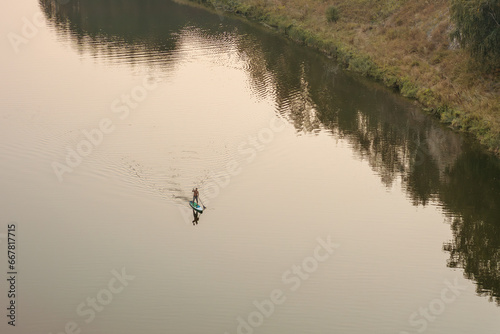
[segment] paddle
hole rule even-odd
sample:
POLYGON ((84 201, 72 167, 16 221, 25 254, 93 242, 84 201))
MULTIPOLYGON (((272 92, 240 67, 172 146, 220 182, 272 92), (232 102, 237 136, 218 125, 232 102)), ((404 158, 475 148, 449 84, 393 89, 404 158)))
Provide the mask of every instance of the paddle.
POLYGON ((203 209, 206 209, 206 207, 201 200, 200 196, 198 196, 198 200, 199 198, 201 205, 202 203, 203 209))

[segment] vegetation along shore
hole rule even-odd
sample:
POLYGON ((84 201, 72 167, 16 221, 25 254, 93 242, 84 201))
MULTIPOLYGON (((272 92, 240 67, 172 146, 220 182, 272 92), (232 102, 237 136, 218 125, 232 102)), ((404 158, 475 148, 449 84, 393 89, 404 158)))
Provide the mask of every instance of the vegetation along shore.
POLYGON ((473 134, 478 140, 496 154, 500 154, 500 0, 435 0, 431 1, 411 0, 336 0, 332 1, 318 0, 179 0, 202 4, 219 11, 230 12, 262 23, 282 33, 293 40, 318 49, 333 57, 347 69, 375 79, 422 104, 425 110, 434 115, 453 129, 473 134))

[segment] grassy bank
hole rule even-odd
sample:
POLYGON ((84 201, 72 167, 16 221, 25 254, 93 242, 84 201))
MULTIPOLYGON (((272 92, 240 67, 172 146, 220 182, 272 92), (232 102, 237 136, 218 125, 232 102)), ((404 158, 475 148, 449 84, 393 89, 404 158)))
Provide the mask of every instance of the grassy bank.
POLYGON ((500 71, 488 73, 450 38, 450 32, 454 29, 449 16, 450 0, 439 0, 428 2, 417 0, 335 0, 331 1, 317 0, 182 0, 203 4, 220 11, 231 12, 263 23, 277 30, 296 41, 318 49, 334 57, 346 68, 372 78, 399 91, 402 95, 419 101, 425 109, 455 129, 471 133, 492 151, 500 154, 500 71))

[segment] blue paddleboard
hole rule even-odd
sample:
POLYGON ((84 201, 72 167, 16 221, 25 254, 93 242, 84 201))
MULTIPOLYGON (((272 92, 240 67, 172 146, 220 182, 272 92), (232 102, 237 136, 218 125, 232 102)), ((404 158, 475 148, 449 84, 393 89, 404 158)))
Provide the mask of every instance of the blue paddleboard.
POLYGON ((203 207, 196 203, 192 201, 189 202, 189 203, 192 208, 196 211, 202 213, 203 211, 203 207))

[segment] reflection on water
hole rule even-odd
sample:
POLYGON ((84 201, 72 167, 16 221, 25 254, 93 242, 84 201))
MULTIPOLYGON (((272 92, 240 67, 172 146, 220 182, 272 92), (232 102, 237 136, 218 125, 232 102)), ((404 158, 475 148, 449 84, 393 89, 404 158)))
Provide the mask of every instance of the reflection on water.
POLYGON ((499 165, 497 160, 475 151, 463 153, 450 168, 447 173, 447 181, 441 187, 441 199, 452 216, 451 221, 453 240, 449 243, 445 244, 444 249, 450 253, 450 258, 447 266, 454 268, 463 268, 467 278, 475 280, 477 284, 477 293, 488 297, 500 306, 500 203, 499 199, 500 189, 500 180, 498 176, 499 165))
POLYGON ((196 210, 192 210, 193 216, 193 222, 192 220, 193 225, 198 225, 200 219, 200 215, 196 210))
MULTIPOLYGON (((481 151, 474 143, 470 143, 423 114, 417 107, 373 83, 346 74, 332 62, 321 55, 290 44, 289 42, 259 29, 227 18, 223 20, 216 16, 201 15, 200 11, 163 0, 126 1, 108 0, 70 1, 62 6, 57 0, 40 0, 41 7, 61 40, 70 43, 82 54, 90 55, 100 62, 129 66, 133 69, 139 65, 167 72, 175 68, 182 52, 191 52, 192 61, 196 61, 196 51, 214 47, 214 61, 226 66, 242 69, 246 72, 253 92, 258 99, 273 98, 276 113, 289 120, 299 134, 314 134, 322 131, 331 133, 332 137, 346 139, 359 159, 367 160, 371 167, 380 177, 382 183, 389 188, 400 183, 413 205, 437 204, 442 207, 450 219, 454 238, 443 247, 451 255, 447 266, 463 268, 466 277, 477 282, 477 294, 489 296, 500 305, 500 165, 498 160, 481 151)), ((181 193, 182 186, 173 178, 179 170, 172 170, 169 187, 165 188, 165 192, 183 199, 188 198, 181 193)), ((145 174, 141 165, 126 161, 132 173, 144 178, 145 174)), ((183 152, 185 158, 194 159, 197 152, 183 152)), ((159 171, 151 171, 150 176, 157 175, 159 171)), ((200 218, 194 216, 193 225, 200 218)), ((150 184, 161 180, 152 180, 150 184)))

